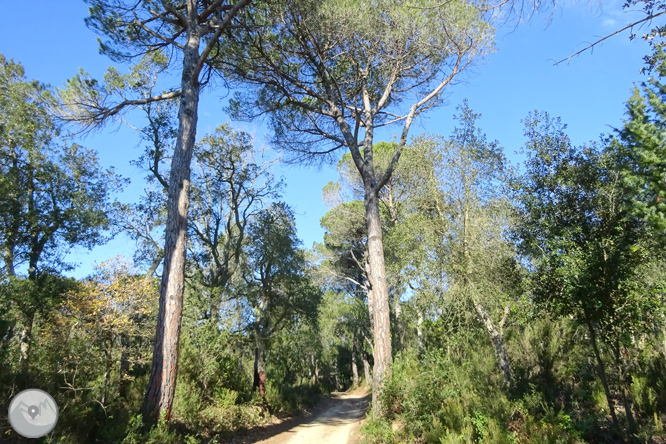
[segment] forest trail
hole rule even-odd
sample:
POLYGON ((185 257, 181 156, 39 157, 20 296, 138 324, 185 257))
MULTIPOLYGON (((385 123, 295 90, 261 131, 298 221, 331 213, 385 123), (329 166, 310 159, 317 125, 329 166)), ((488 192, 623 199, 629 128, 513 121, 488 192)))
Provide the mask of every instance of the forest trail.
MULTIPOLYGON (((258 444, 355 444, 359 441, 358 430, 360 426, 360 422, 365 416, 370 396, 366 390, 359 390, 349 393, 334 393, 328 398, 321 402, 313 411, 311 415, 295 418, 283 425, 277 433, 258 441, 253 440, 249 441, 258 444)), ((244 440, 240 442, 248 442, 244 440)))
POLYGON ((364 417, 369 397, 366 392, 357 392, 353 393, 336 393, 332 394, 326 409, 308 418, 304 418, 302 422, 297 426, 268 439, 258 442, 262 444, 354 444, 357 440, 357 433, 360 420, 364 417))

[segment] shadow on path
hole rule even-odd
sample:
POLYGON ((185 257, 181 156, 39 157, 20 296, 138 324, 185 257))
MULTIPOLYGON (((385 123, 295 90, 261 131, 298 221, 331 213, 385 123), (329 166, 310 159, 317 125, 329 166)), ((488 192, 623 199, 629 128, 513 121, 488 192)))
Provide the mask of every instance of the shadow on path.
POLYGON ((279 423, 255 427, 237 433, 218 442, 230 444, 252 444, 284 434, 277 442, 286 443, 296 431, 297 426, 300 430, 306 428, 315 427, 321 425, 336 427, 356 422, 362 419, 365 415, 370 397, 369 393, 363 396, 342 393, 334 393, 327 397, 323 398, 311 411, 290 419, 284 420, 279 423))

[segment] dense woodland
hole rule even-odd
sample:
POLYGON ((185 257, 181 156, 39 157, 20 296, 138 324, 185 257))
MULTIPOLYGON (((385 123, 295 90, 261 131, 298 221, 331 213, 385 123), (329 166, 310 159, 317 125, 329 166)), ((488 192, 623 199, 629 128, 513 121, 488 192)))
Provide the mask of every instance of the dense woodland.
MULTIPOLYGON (((624 125, 580 147, 567 137, 566 116, 550 116, 546 110, 525 111, 522 162, 510 163, 500 142, 488 139, 466 100, 455 108, 455 130, 450 134, 410 134, 410 125, 420 114, 442 103, 442 93, 460 72, 492 50, 494 28, 520 16, 525 5, 459 0, 446 1, 284 0, 260 2, 90 0, 89 27, 102 35, 101 48, 116 63, 100 81, 82 71, 59 89, 31 80, 18 61, 0 56, 0 396, 3 402, 0 442, 29 442, 12 431, 5 414, 12 397, 28 386, 53 394, 61 410, 57 428, 38 443, 214 443, 309 408, 328 393, 367 386, 373 403, 361 430, 364 443, 664 443, 666 412, 666 60, 659 26, 646 35, 654 52, 645 56, 644 81, 627 100, 624 125), (340 177, 321 191, 329 210, 321 219, 325 237, 309 249, 298 240, 293 209, 282 198, 283 180, 273 174, 276 161, 336 165, 340 177), (129 110, 143 147, 134 162, 146 172, 146 192, 131 204, 116 201, 126 182, 115 170, 102 168, 93 149, 82 146, 81 133, 121 120, 129 110), (199 95, 224 86, 233 92, 227 111, 241 121, 267 115, 279 158, 227 122, 209 134, 196 134, 199 95), (85 279, 67 278, 74 266, 65 259, 73 248, 100 246, 119 234, 135 240, 134 257, 110 257, 85 279), (399 136, 393 141, 377 141, 373 131, 393 127, 399 136), (181 84, 166 89, 164 76, 175 72, 181 84)), ((664 4, 637 2, 648 17, 662 13, 664 4)))

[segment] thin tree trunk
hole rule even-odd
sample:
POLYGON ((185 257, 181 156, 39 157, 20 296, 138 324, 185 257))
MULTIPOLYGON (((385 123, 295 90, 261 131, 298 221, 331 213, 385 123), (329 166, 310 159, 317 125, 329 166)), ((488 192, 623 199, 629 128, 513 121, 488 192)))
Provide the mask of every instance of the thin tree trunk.
POLYGON ((511 382, 510 369, 510 361, 507 354, 504 339, 496 327, 488 313, 482 305, 472 297, 472 301, 475 309, 480 319, 484 325, 491 339, 492 344, 495 351, 498 366, 502 374, 505 387, 509 387, 511 382))
POLYGON ((365 381, 365 385, 370 387, 372 379, 371 375, 370 366, 366 352, 362 349, 362 356, 364 371, 365 381))
POLYGON ((182 93, 179 112, 179 126, 171 165, 167 205, 167 216, 164 255, 164 263, 160 291, 158 319, 150 378, 142 410, 144 419, 147 424, 153 424, 161 417, 169 420, 171 413, 176 386, 178 363, 178 349, 183 305, 187 226, 190 180, 190 166, 195 142, 200 88, 196 72, 199 55, 200 38, 197 24, 190 21, 187 31, 187 40, 183 53, 183 68, 181 80, 182 93))
POLYGON ((359 384, 359 379, 357 363, 358 354, 357 351, 357 342, 355 334, 353 338, 352 355, 352 359, 351 363, 352 371, 353 383, 353 387, 357 387, 359 384))
POLYGON ((145 280, 148 280, 152 278, 156 271, 162 261, 163 257, 162 253, 159 253, 152 262, 144 277, 145 280))
POLYGON ((614 346, 615 361, 617 366, 620 379, 620 393, 627 420, 630 435, 633 436, 636 432, 636 423, 633 415, 631 402, 628 396, 631 391, 631 378, 630 373, 627 369, 627 364, 621 355, 621 347, 618 340, 616 340, 614 346))
POLYGON ((620 431, 619 423, 615 411, 614 404, 610 390, 603 362, 597 345, 596 334, 591 321, 586 317, 586 323, 590 336, 591 343, 597 362, 599 376, 602 383, 612 419, 613 425, 617 431, 620 431))
POLYGON ((310 358, 311 364, 310 368, 311 376, 310 374, 311 380, 311 385, 315 385, 318 384, 316 366, 316 357, 314 353, 313 353, 310 358))
POLYGON ((394 313, 395 319, 396 341, 396 352, 403 350, 404 332, 400 319, 401 315, 401 304, 400 297, 397 293, 394 296, 394 313))
POLYGON ((265 402, 266 379, 264 355, 265 349, 263 341, 257 332, 255 335, 255 348, 254 371, 254 376, 253 389, 258 388, 261 397, 265 402))
POLYGON ((664 327, 663 329, 662 327, 663 339, 663 350, 665 361, 666 363, 666 327, 664 327))
POLYGON ((365 188, 365 203, 368 238, 367 245, 368 251, 369 274, 373 303, 373 315, 374 363, 372 397, 373 411, 376 418, 381 414, 381 405, 379 394, 385 380, 390 374, 390 367, 392 360, 390 325, 390 311, 388 297, 388 290, 385 267, 379 204, 379 200, 374 189, 374 183, 364 178, 365 188))
POLYGON ((105 358, 105 370, 104 379, 103 394, 102 398, 101 403, 104 407, 108 401, 108 394, 110 383, 112 367, 112 342, 113 341, 109 340, 106 349, 104 350, 105 358))
POLYGON ((130 339, 128 334, 122 333, 120 336, 121 351, 119 381, 119 396, 126 399, 127 393, 128 375, 130 367, 129 355, 130 345, 130 339))
POLYGON ((3 257, 5 264, 5 268, 7 276, 11 277, 15 277, 14 256, 14 247, 10 243, 6 241, 5 249, 4 247, 3 252, 3 257))
POLYGON ((422 326, 424 318, 422 310, 421 310, 417 308, 417 322, 416 326, 417 334, 418 348, 421 352, 424 348, 424 342, 422 326))
POLYGON ((30 384, 29 366, 30 360, 30 352, 32 337, 32 332, 35 314, 31 313, 26 315, 23 327, 20 334, 20 352, 19 359, 22 375, 23 383, 27 388, 30 384))

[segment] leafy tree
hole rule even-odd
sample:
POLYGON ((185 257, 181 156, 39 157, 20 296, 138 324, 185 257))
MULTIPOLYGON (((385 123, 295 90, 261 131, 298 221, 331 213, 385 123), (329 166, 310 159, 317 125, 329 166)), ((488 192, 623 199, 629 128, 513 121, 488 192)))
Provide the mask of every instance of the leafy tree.
POLYGON ((6 381, 29 387, 37 380, 36 376, 44 370, 32 364, 34 336, 35 326, 42 327, 47 324, 53 317, 53 313, 64 301, 68 292, 78 290, 78 283, 70 278, 65 278, 54 273, 41 272, 30 278, 15 276, 11 277, 0 283, 0 305, 4 313, 2 319, 7 326, 6 336, 3 344, 4 352, 11 345, 10 341, 18 334, 18 372, 12 371, 17 360, 15 356, 7 362, 7 368, 6 381), (20 374, 20 378, 16 380, 16 373, 20 374))
POLYGON ((192 202, 190 223, 191 259, 196 275, 200 278, 201 293, 209 293, 208 313, 203 315, 219 324, 223 300, 231 298, 228 287, 231 280, 241 266, 248 225, 259 213, 268 200, 276 197, 282 182, 275 181, 269 171, 274 162, 264 158, 265 153, 258 153, 247 133, 234 130, 224 125, 202 140, 195 155, 196 166, 193 176, 192 202))
POLYGON ((318 291, 312 284, 306 273, 304 252, 299 248, 300 242, 296 236, 293 211, 284 203, 276 203, 259 213, 248 230, 247 259, 243 272, 243 278, 246 284, 244 295, 251 310, 249 330, 255 343, 254 386, 259 388, 261 397, 265 397, 266 372, 265 359, 267 344, 272 334, 286 327, 298 318, 315 318, 319 296, 318 291))
MULTIPOLYGON (((142 111, 146 124, 138 129, 143 146, 143 153, 139 158, 131 163, 147 173, 146 178, 148 184, 138 203, 118 205, 116 209, 117 217, 116 230, 127 235, 135 241, 137 246, 134 256, 135 263, 147 266, 147 276, 153 276, 164 258, 164 229, 167 213, 166 204, 168 196, 169 162, 177 132, 177 98, 135 105, 142 111)), ((136 97, 152 97, 159 93, 158 84, 160 78, 168 68, 169 59, 162 51, 146 53, 131 69, 129 73, 121 74, 115 67, 110 67, 104 77, 106 93, 120 97, 124 101, 129 101, 136 97)))
POLYGON ((378 195, 390 178, 405 145, 411 125, 417 115, 437 104, 445 87, 467 66, 491 49, 493 32, 487 20, 489 5, 484 2, 436 2, 298 1, 285 0, 271 4, 264 12, 248 17, 245 27, 234 32, 226 56, 219 65, 237 79, 249 85, 248 93, 237 95, 231 107, 236 116, 248 118, 270 113, 275 143, 293 154, 292 160, 310 162, 333 157, 339 148, 348 150, 363 182, 368 240, 369 273, 373 296, 373 329, 375 361, 373 405, 380 412, 377 394, 390 369, 391 355, 390 315, 378 195), (374 165, 374 130, 395 123, 402 125, 396 151, 382 176, 377 176, 374 165))
POLYGON ((622 179, 633 195, 632 203, 635 215, 648 221, 655 230, 661 231, 666 229, 666 148, 664 142, 666 138, 666 108, 664 104, 666 97, 666 89, 661 80, 666 74, 666 55, 660 47, 655 53, 657 75, 644 82, 641 89, 635 86, 631 97, 626 106, 627 119, 623 127, 616 131, 616 136, 612 138, 611 143, 620 156, 622 179))
POLYGON ((429 156, 433 161, 435 187, 430 189, 430 196, 421 198, 423 202, 430 201, 429 207, 436 215, 430 227, 436 261, 441 261, 440 266, 445 275, 445 298, 455 300, 464 307, 468 303, 490 338, 494 349, 498 366, 503 375, 505 386, 510 383, 510 364, 503 335, 503 328, 513 300, 520 296, 520 279, 513 249, 507 237, 511 222, 511 205, 508 198, 505 180, 507 173, 506 161, 497 142, 487 142, 486 137, 476 125, 479 115, 474 113, 466 102, 458 108, 459 113, 456 118, 460 124, 455 127, 452 137, 447 140, 432 140, 416 139, 415 146, 424 143, 432 150, 429 156))
MULTIPOLYGON (((112 170, 102 171, 94 152, 76 144, 67 146, 58 137, 59 129, 48 110, 49 90, 45 85, 26 80, 22 66, 0 55, 0 87, 4 92, 0 98, 0 221, 0 242, 4 258, 3 277, 16 281, 24 271, 27 279, 36 283, 40 274, 56 274, 65 269, 71 269, 73 265, 63 262, 64 255, 74 247, 92 247, 105 241, 102 232, 110 224, 106 213, 110 208, 108 197, 111 190, 119 189, 123 183, 112 170)), ((20 305, 23 326, 20 339, 24 378, 28 377, 30 344, 35 314, 49 305, 47 296, 21 291, 26 297, 20 305)))
POLYGON ((631 434, 636 430, 630 399, 631 372, 623 357, 634 336, 652 328, 659 305, 651 290, 642 284, 641 269, 656 260, 653 238, 647 224, 634 215, 631 190, 624 186, 618 166, 621 160, 611 144, 602 148, 594 147, 573 148, 560 121, 545 114, 534 113, 526 119, 527 153, 526 172, 519 181, 519 201, 522 207, 522 219, 518 232, 522 250, 534 260, 535 274, 531 292, 556 314, 571 316, 587 328, 591 345, 597 362, 597 373, 604 388, 614 427, 620 429, 611 392, 612 384, 602 357, 601 344, 610 349, 619 377, 619 389, 631 434))
MULTIPOLYGON (((118 257, 102 263, 96 267, 92 275, 85 283, 85 287, 70 297, 65 305, 71 316, 79 322, 77 328, 81 329, 89 345, 96 351, 101 352, 104 372, 99 401, 103 405, 107 405, 111 398, 109 391, 113 370, 117 369, 118 392, 119 396, 125 396, 127 391, 126 387, 131 378, 129 374, 132 365, 141 362, 141 355, 130 356, 130 344, 129 339, 150 338, 150 333, 145 327, 153 317, 156 306, 156 281, 140 276, 124 258, 118 257)), ((138 353, 138 347, 134 346, 133 352, 138 353)))

